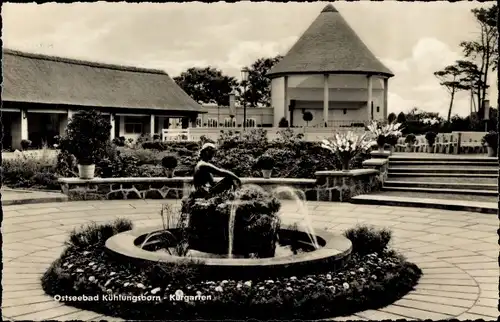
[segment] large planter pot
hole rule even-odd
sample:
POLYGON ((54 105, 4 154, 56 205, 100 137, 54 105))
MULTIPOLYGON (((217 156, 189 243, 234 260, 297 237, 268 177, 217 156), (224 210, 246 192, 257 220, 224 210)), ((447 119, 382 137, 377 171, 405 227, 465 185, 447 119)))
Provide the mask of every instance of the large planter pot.
POLYGON ((488 157, 494 157, 496 156, 495 149, 489 146, 487 146, 488 157))
POLYGON ((395 146, 390 145, 392 146, 390 146, 390 150, 391 156, 395 151, 395 146))
POLYGON ((384 145, 378 145, 378 152, 384 152, 384 145))
POLYGON ((95 164, 87 165, 82 165, 78 164, 79 178, 82 179, 92 179, 94 178, 95 170, 95 164))
POLYGON ((272 170, 265 170, 263 169, 261 170, 264 178, 269 179, 271 176, 272 170))
POLYGON ((414 145, 407 145, 406 148, 406 152, 412 152, 413 146, 414 145))

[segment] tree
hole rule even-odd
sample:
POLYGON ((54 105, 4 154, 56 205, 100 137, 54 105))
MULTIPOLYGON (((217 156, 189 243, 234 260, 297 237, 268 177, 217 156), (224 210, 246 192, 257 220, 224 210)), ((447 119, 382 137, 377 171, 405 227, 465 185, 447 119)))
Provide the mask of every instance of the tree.
POLYGON ((402 124, 406 123, 406 116, 404 112, 400 112, 397 117, 397 123, 401 123, 402 124))
POLYGON ((449 91, 450 95, 450 102, 447 116, 447 120, 449 123, 451 116, 455 94, 458 91, 467 89, 466 85, 463 86, 460 80, 462 73, 458 66, 454 65, 450 65, 441 70, 433 73, 440 81, 440 85, 445 87, 449 91))
POLYGON ((179 77, 174 77, 174 81, 190 96, 199 103, 214 103, 220 106, 229 106, 229 95, 238 85, 237 80, 233 77, 224 75, 222 71, 212 67, 200 68, 194 67, 182 72, 179 77))
POLYGON ((307 111, 305 111, 302 116, 303 116, 303 119, 307 124, 308 127, 308 122, 312 121, 313 119, 313 114, 311 112, 307 111))
POLYGON ((269 58, 259 58, 249 67, 249 71, 247 89, 244 94, 246 103, 250 106, 271 106, 271 80, 266 75, 271 68, 283 58, 283 56, 279 55, 278 56, 269 58))
POLYGON ((486 95, 486 90, 488 87, 488 74, 491 69, 495 70, 498 66, 498 28, 497 26, 498 12, 497 4, 487 8, 476 8, 471 10, 475 17, 480 29, 480 31, 478 39, 471 41, 463 41, 460 44, 466 57, 474 61, 478 62, 478 68, 480 76, 479 85, 477 88, 478 110, 478 115, 483 116, 484 102, 486 95))

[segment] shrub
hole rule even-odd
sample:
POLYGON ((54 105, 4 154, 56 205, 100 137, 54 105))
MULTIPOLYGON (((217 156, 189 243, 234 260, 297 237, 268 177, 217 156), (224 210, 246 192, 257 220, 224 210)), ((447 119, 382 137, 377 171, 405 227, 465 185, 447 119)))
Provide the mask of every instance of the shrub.
POLYGON ((108 119, 95 110, 85 110, 77 113, 72 117, 66 129, 65 135, 61 138, 61 142, 60 146, 61 150, 67 151, 75 156, 79 164, 86 165, 94 164, 100 159, 106 144, 109 140, 111 125, 108 119))
POLYGON ((493 148, 494 151, 497 151, 498 147, 498 133, 494 131, 491 131, 484 135, 484 136, 482 139, 482 144, 490 147, 493 148))
POLYGON ((309 122, 313 120, 313 114, 311 112, 307 111, 305 112, 304 112, 302 116, 304 121, 308 124, 309 122))
POLYGON ((173 155, 168 155, 162 158, 162 166, 166 169, 174 169, 177 167, 178 163, 178 162, 177 158, 173 155))
POLYGON ((92 224, 82 227, 79 229, 73 229, 70 234, 69 239, 64 243, 68 246, 70 246, 76 249, 87 250, 103 247, 107 239, 118 233, 132 229, 133 225, 130 220, 118 218, 110 224, 96 224, 94 221, 92 224))
POLYGON ((126 140, 124 136, 119 136, 121 137, 115 138, 111 142, 115 145, 119 147, 123 147, 125 146, 125 142, 126 140))
POLYGON ((18 157, 13 159, 7 159, 2 161, 2 183, 12 188, 35 188, 56 189, 60 188, 55 175, 55 164, 54 160, 46 158, 40 158, 34 155, 28 155, 22 154, 18 157))
POLYGON ((22 141, 21 139, 20 146, 21 144, 21 148, 24 152, 24 150, 28 150, 31 145, 32 145, 32 141, 31 140, 23 139, 22 141))
POLYGON ((278 127, 281 128, 287 128, 289 127, 289 123, 287 119, 284 117, 282 117, 279 122, 278 127))
POLYGON ((438 133, 430 131, 425 134, 425 137, 429 145, 429 146, 433 146, 436 140, 437 134, 438 133))
POLYGON ((381 134, 382 135, 378 135, 376 140, 377 144, 379 147, 383 147, 385 145, 386 141, 386 136, 381 134))
POLYGON ((393 134, 386 137, 386 143, 390 145, 391 146, 395 146, 397 144, 399 137, 396 135, 393 134))
POLYGON ((413 134, 408 134, 405 139, 405 143, 409 145, 412 145, 416 143, 416 136, 413 134))
POLYGON ((257 159, 256 167, 262 170, 271 170, 273 169, 275 164, 275 160, 268 154, 265 154, 261 156, 257 159))
POLYGON ((389 114, 387 119, 389 123, 394 123, 396 121, 399 123, 404 123, 396 119, 398 118, 395 113, 391 113, 389 114))
POLYGON ((361 255, 364 255, 374 253, 381 253, 386 249, 389 242, 392 236, 391 231, 386 229, 382 229, 378 230, 372 227, 364 226, 358 226, 344 232, 344 236, 351 240, 352 244, 352 251, 361 255))

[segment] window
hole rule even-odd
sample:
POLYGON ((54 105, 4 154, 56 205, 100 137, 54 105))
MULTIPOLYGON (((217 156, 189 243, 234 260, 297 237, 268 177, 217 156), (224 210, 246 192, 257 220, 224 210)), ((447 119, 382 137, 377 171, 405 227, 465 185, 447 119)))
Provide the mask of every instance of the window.
POLYGON ((343 114, 347 114, 347 109, 343 109, 343 114))
POLYGON ((246 121, 246 127, 256 127, 256 120, 253 118, 247 118, 246 121))
POLYGON ((236 121, 233 117, 232 119, 230 118, 225 118, 224 121, 224 127, 236 127, 236 121))
POLYGON ((216 118, 210 118, 209 120, 208 118, 207 126, 213 128, 217 128, 218 126, 218 122, 216 118))
POLYGON ((380 106, 377 106, 376 111, 378 114, 380 111, 380 106))
POLYGON ((196 122, 196 127, 201 127, 202 125, 202 121, 201 117, 197 117, 196 122))
POLYGON ((143 132, 143 123, 141 118, 135 117, 125 117, 124 123, 125 133, 130 134, 142 134, 143 132))

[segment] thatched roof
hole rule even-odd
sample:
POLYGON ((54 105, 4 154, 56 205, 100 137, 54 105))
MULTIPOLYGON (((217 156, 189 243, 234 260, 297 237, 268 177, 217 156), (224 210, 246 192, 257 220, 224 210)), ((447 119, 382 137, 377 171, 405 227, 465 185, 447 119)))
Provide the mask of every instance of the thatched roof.
POLYGON ((382 64, 368 48, 335 8, 330 3, 322 11, 316 19, 293 46, 285 56, 267 75, 271 77, 276 77, 291 74, 339 73, 360 74, 376 74, 390 77, 394 76, 391 71, 382 64))
POLYGON ((143 109, 173 111, 202 112, 202 107, 183 91, 164 71, 98 63, 22 52, 7 49, 3 49, 3 86, 2 99, 6 101, 72 105, 109 108, 143 109))

